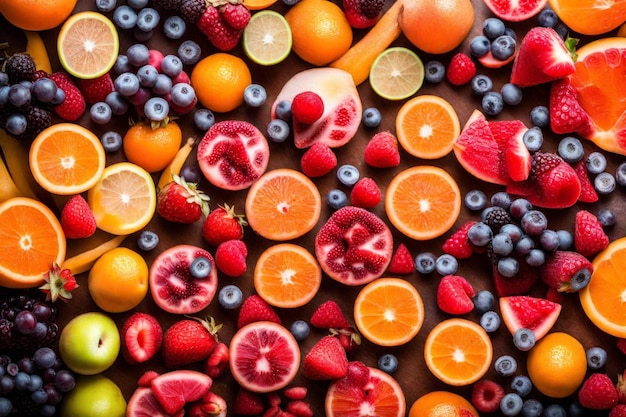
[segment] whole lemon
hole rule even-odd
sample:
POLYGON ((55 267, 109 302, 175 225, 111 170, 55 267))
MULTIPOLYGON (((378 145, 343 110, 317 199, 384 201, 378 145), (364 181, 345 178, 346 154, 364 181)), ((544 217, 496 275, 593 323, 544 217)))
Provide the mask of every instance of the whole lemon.
POLYGON ((102 255, 95 263, 88 274, 88 290, 95 303, 104 311, 114 313, 125 312, 137 306, 145 297, 148 291, 149 269, 146 262, 141 255, 126 247, 119 247, 111 250, 102 255))
POLYGON ((527 370, 530 378, 536 388, 544 395, 555 398, 564 398, 574 393, 583 381, 587 370, 586 352, 581 343, 575 337, 563 332, 555 332, 547 335, 538 341, 528 354, 527 361, 527 370))

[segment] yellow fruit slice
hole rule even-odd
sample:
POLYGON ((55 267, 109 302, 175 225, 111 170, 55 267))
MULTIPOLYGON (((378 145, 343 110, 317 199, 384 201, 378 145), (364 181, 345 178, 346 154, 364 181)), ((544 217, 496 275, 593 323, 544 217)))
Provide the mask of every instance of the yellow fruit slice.
POLYGON ((292 43, 292 35, 290 27, 286 20, 281 14, 271 10, 264 10, 254 14, 250 20, 243 33, 242 40, 244 51, 248 57, 254 62, 261 65, 268 66, 277 64, 285 60, 291 51, 292 43))
POLYGON ((403 47, 393 47, 385 50, 376 58, 371 67, 369 75, 369 81, 372 88, 379 96, 389 100, 403 100, 413 95, 421 88, 424 78, 424 67, 422 61, 414 52, 407 48, 403 47))

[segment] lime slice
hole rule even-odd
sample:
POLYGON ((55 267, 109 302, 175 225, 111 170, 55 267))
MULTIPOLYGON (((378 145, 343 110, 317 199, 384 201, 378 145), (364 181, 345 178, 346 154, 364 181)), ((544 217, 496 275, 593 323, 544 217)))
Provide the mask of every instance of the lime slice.
POLYGON ((282 61, 289 55, 292 45, 292 36, 290 27, 286 20, 280 13, 270 10, 264 10, 254 14, 250 20, 243 33, 243 45, 244 51, 249 58, 254 62, 264 66, 274 65, 282 61))
POLYGON ((387 49, 380 53, 372 65, 369 75, 370 84, 373 90, 380 96, 389 100, 400 100, 405 99, 413 95, 419 90, 422 85, 424 77, 424 69, 422 61, 414 52, 407 48, 403 47, 393 47, 387 49))

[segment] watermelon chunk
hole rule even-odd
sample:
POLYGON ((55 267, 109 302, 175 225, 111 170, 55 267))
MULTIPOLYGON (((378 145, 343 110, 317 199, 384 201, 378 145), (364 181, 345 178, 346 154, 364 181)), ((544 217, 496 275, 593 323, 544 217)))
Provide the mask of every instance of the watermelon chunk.
POLYGON ((541 298, 537 298, 529 296, 511 296, 509 297, 501 297, 499 301, 501 314, 504 322, 511 334, 515 334, 516 331, 521 328, 527 328, 534 332, 536 340, 539 340, 548 333, 555 323, 560 314, 562 306, 558 303, 541 298))

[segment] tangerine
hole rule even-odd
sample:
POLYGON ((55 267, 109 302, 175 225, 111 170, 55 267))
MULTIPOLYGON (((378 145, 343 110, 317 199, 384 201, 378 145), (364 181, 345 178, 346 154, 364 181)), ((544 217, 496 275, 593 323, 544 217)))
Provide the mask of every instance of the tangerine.
POLYGON ((292 49, 300 58, 309 63, 318 66, 324 66, 341 57, 351 46, 353 38, 352 29, 342 9, 336 4, 328 0, 302 0, 296 4, 284 15, 291 28, 292 34, 292 49))
POLYGON ((124 136, 123 143, 123 147, 124 153, 129 161, 141 167, 151 173, 157 172, 163 170, 174 158, 180 149, 182 142, 182 132, 178 124, 170 120, 166 125, 160 125, 154 129, 149 123, 141 122, 137 123, 130 127, 124 136))
POLYGON ((458 394, 446 391, 432 391, 420 397, 414 402, 409 410, 408 417, 470 417, 468 416, 480 417, 477 411, 470 402, 458 394))
POLYGON ((192 71, 190 81, 200 103, 208 109, 217 112, 228 112, 233 110, 243 103, 243 96, 245 88, 252 82, 251 72, 246 63, 239 57, 226 53, 220 52, 208 56, 199 61, 192 71))
POLYGON ((0 2, 0 13, 13 25, 24 30, 37 31, 42 31, 54 28, 60 25, 69 17, 77 3, 77 0, 9 0, 0 2))
POLYGON ((612 1, 608 2, 593 0, 549 0, 550 7, 552 8, 562 22, 573 31, 586 35, 598 35, 603 34, 617 28, 626 21, 626 1, 612 1))

